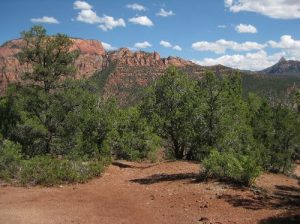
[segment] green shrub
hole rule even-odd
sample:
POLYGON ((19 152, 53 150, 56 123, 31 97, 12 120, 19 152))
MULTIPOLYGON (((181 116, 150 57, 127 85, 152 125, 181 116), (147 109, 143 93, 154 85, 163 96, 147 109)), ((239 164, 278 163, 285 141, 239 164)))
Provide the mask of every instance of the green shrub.
POLYGON ((160 147, 161 138, 154 134, 152 128, 147 122, 144 118, 141 118, 139 110, 135 107, 131 107, 123 110, 120 110, 110 131, 108 134, 103 147, 110 149, 108 150, 113 154, 115 158, 120 159, 135 160, 148 159, 152 161, 156 160, 157 151, 160 147))
POLYGON ((249 103, 250 107, 249 107, 252 112, 251 117, 251 123, 254 137, 263 157, 262 162, 262 166, 265 170, 273 172, 288 173, 292 170, 294 160, 300 145, 300 117, 295 107, 294 102, 272 102, 266 99, 261 99, 260 102, 249 103), (256 106, 252 105, 256 103, 256 106))
POLYGON ((0 140, 0 178, 2 178, 6 180, 11 179, 17 177, 19 169, 20 169, 21 162, 21 158, 22 156, 20 152, 21 152, 21 146, 8 140, 5 140, 1 142, 1 138, 0 140))
POLYGON ((61 159, 53 158, 49 156, 37 156, 29 160, 25 160, 21 171, 21 184, 34 184, 49 186, 66 183, 78 182, 82 183, 95 176, 99 176, 102 172, 104 167, 104 161, 96 161, 84 162, 79 160, 77 161, 72 161, 65 159, 61 159))
POLYGON ((271 160, 271 166, 270 171, 277 173, 283 173, 287 174, 293 171, 293 163, 294 165, 293 157, 293 153, 295 153, 291 150, 287 150, 286 152, 276 152, 273 151, 272 150, 270 162, 271 160))
POLYGON ((241 177, 241 182, 246 184, 247 185, 252 185, 257 177, 261 174, 261 167, 256 163, 255 158, 254 158, 251 156, 247 156, 243 155, 245 156, 240 156, 240 160, 243 170, 241 177))
POLYGON ((205 175, 208 177, 212 177, 217 178, 221 180, 227 180, 237 182, 247 186, 251 185, 254 181, 260 174, 260 168, 255 161, 253 157, 246 155, 240 155, 236 153, 230 152, 220 152, 213 150, 209 156, 203 161, 203 165, 205 169, 205 175))

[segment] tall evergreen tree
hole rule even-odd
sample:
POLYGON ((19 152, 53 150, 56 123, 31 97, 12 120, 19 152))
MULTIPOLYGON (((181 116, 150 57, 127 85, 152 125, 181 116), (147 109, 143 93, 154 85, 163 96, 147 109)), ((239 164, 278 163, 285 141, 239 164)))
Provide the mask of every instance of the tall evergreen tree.
POLYGON ((248 148, 247 143, 251 144, 251 128, 247 119, 248 108, 244 101, 242 96, 241 79, 238 74, 234 74, 227 77, 218 77, 210 71, 199 81, 198 94, 198 103, 196 121, 195 119, 194 126, 196 137, 194 143, 194 153, 196 153, 202 158, 209 154, 210 150, 214 148, 220 151, 224 151, 229 149, 237 151, 248 148))
POLYGON ((62 79, 63 77, 74 76, 76 71, 74 65, 74 61, 78 55, 78 51, 71 52, 70 49, 73 44, 69 37, 63 34, 59 34, 52 36, 47 35, 45 28, 41 26, 33 26, 29 31, 25 31, 20 34, 25 43, 21 51, 18 55, 20 63, 28 65, 28 70, 23 75, 23 79, 28 80, 30 84, 43 89, 46 94, 57 87, 58 81, 62 79))
POLYGON ((166 139, 170 145, 176 159, 183 159, 187 154, 190 149, 193 136, 193 131, 194 113, 196 106, 196 93, 195 95, 196 82, 192 80, 185 74, 179 71, 174 67, 172 67, 167 70, 165 75, 160 78, 148 91, 145 98, 142 106, 143 115, 147 117, 149 122, 153 124, 160 136, 166 139))

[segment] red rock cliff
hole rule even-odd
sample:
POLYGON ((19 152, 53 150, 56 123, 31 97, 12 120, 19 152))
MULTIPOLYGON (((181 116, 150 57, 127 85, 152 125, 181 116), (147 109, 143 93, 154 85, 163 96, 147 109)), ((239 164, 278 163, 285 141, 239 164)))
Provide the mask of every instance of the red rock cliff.
MULTIPOLYGON (((133 52, 126 48, 122 48, 116 51, 106 52, 100 42, 95 40, 72 39, 73 43, 74 43, 70 50, 79 50, 80 54, 74 63, 77 71, 76 78, 87 78, 93 75, 96 71, 100 73, 103 69, 108 68, 112 65, 116 65, 103 84, 105 87, 104 89, 105 95, 114 95, 119 98, 123 98, 124 93, 118 90, 126 88, 129 89, 136 87, 144 87, 148 85, 155 79, 163 74, 166 68, 172 65, 179 67, 195 66, 195 64, 177 57, 161 58, 158 52, 154 52, 152 53, 140 51, 133 52), (122 97, 118 97, 118 93, 122 95, 122 97)), ((25 65, 20 64, 17 58, 17 54, 24 45, 24 41, 22 39, 18 39, 7 42, 0 47, 0 95, 3 94, 8 84, 14 82, 20 81, 20 76, 25 70, 25 65)))
MULTIPOLYGON (((70 50, 79 50, 80 54, 75 62, 75 66, 77 70, 76 76, 77 78, 88 77, 92 75, 96 70, 102 70, 104 57, 106 53, 100 41, 92 40, 72 39, 73 43, 74 43, 70 50)), ((24 44, 22 39, 18 39, 7 42, 0 47, 0 95, 4 92, 8 84, 8 83, 17 82, 20 80, 20 75, 25 71, 25 65, 21 65, 18 60, 16 56, 21 49, 24 44)))

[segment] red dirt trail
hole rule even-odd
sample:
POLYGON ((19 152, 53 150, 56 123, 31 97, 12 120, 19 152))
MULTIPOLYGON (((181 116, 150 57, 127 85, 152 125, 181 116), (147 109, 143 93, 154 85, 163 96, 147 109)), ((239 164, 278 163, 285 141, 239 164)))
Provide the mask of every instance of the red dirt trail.
MULTIPOLYGON (((199 172, 199 164, 178 161, 176 162, 167 162, 155 164, 123 162, 119 164, 109 166, 103 176, 95 179, 85 184, 71 185, 50 188, 38 187, 22 188, 24 187, 0 186, 0 224, 7 224, 129 224, 152 224, 168 223, 172 224, 193 223, 197 224, 236 223, 299 223, 300 207, 299 201, 300 197, 299 176, 294 178, 282 175, 266 174, 260 177, 257 182, 257 187, 252 190, 211 181, 201 181, 196 179, 199 172), (125 168, 122 164, 126 164, 125 168)), ((297 168, 298 175, 300 170, 297 168)))

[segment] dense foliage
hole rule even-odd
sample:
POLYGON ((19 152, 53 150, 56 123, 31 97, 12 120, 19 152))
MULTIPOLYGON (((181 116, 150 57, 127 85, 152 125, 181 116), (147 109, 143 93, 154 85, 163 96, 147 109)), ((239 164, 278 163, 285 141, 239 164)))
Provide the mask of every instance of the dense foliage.
POLYGON ((299 111, 297 111, 295 101, 292 98, 290 102, 295 102, 289 105, 284 104, 281 102, 277 102, 269 103, 264 99, 253 98, 253 95, 249 100, 252 110, 251 125, 253 129, 253 134, 261 151, 261 164, 265 169, 277 172, 288 172, 292 166, 292 159, 298 157, 299 157, 300 141, 300 120, 299 111))
POLYGON ((99 88, 93 85, 90 81, 74 80, 75 70, 73 64, 79 53, 70 51, 73 42, 66 36, 61 34, 53 36, 47 36, 45 28, 38 26, 34 26, 29 31, 21 33, 25 43, 18 56, 21 63, 26 63, 28 68, 21 77, 25 80, 20 84, 10 86, 6 95, 0 98, 0 132, 1 136, 0 147, 0 177, 7 180, 14 179, 21 183, 49 185, 74 182, 83 182, 92 177, 98 175, 103 171, 103 167, 111 160, 111 156, 116 158, 134 160, 148 158, 155 161, 156 150, 160 148, 160 139, 152 130, 137 108, 130 108, 123 110, 118 107, 114 100, 103 101, 98 93, 99 88))
POLYGON ((8 140, 3 140, 0 134, 0 178, 7 180, 14 178, 17 178, 21 163, 21 146, 12 142, 8 140))
POLYGON ((160 146, 160 138, 153 132, 153 128, 147 124, 146 119, 141 117, 140 111, 136 107, 133 107, 122 110, 119 110, 117 114, 115 114, 114 121, 112 124, 111 130, 107 136, 104 145, 116 158, 131 160, 138 160, 142 158, 147 158, 153 161, 157 160, 156 159, 156 153, 160 146))
POLYGON ((151 125, 155 128, 155 132, 165 140, 165 148, 170 149, 175 159, 184 159, 203 160, 207 176, 217 177, 221 179, 228 179, 248 185, 253 183, 254 179, 258 176, 261 170, 265 170, 286 173, 291 170, 294 159, 299 158, 300 138, 299 91, 294 90, 282 98, 262 98, 254 94, 249 94, 248 98, 243 97, 241 78, 239 74, 235 74, 219 77, 210 72, 197 82, 174 68, 170 68, 163 77, 148 89, 141 104, 141 111, 151 125))
POLYGON ((247 124, 247 106, 242 97, 240 79, 239 75, 233 75, 232 77, 220 79, 211 73, 207 73, 198 83, 185 74, 181 73, 176 68, 170 68, 165 75, 154 84, 147 92, 141 106, 142 113, 155 128, 156 132, 169 143, 176 159, 201 159, 208 155, 211 148, 217 148, 221 151, 228 149, 237 150, 245 150, 249 147, 248 143, 252 142, 251 129, 247 124))
POLYGON ((249 93, 255 93, 260 96, 262 97, 266 97, 281 98, 285 97, 287 88, 293 86, 300 88, 300 77, 296 75, 277 75, 255 74, 249 74, 245 73, 242 78, 243 96, 247 97, 249 93))
MULTIPOLYGON (((22 34, 26 44, 19 55, 20 62, 28 64, 28 70, 23 74, 24 82, 8 88, 7 95, 0 97, 0 178, 8 180, 16 180, 20 183, 27 183, 49 185, 73 182, 83 182, 94 176, 100 175, 104 167, 112 158, 132 160, 146 159, 155 161, 159 152, 164 149, 165 154, 173 158, 203 161, 206 176, 251 185, 262 170, 286 173, 290 171, 294 160, 300 157, 300 92, 296 88, 281 98, 263 98, 253 94, 243 97, 242 81, 239 74, 217 76, 209 71, 199 81, 171 66, 162 77, 158 79, 146 90, 138 104, 125 108, 120 108, 114 99, 103 100, 99 94, 102 87, 94 86, 93 79, 85 81, 73 79, 75 72, 73 64, 78 53, 69 51, 73 42, 65 35, 48 36, 44 28, 37 26, 22 34)), ((99 79, 106 79, 107 74, 99 79)))
POLYGON ((195 94, 196 86, 196 81, 190 80, 188 76, 179 72, 176 68, 170 68, 165 75, 154 84, 152 88, 149 89, 144 99, 141 107, 143 116, 147 117, 149 123, 153 125, 157 133, 163 138, 168 139, 174 155, 176 159, 182 159, 189 149, 193 136, 193 131, 194 109, 197 103, 195 94))

